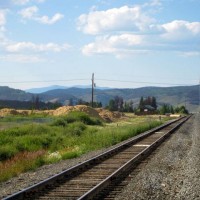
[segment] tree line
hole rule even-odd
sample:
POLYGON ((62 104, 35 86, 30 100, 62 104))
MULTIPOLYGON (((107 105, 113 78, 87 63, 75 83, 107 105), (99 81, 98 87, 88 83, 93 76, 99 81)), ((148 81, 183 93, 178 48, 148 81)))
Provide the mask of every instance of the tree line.
POLYGON ((138 114, 147 112, 145 113, 149 114, 147 113, 156 114, 163 114, 170 113, 174 114, 175 113, 184 114, 188 114, 188 111, 185 106, 181 105, 183 106, 172 107, 174 106, 168 104, 164 104, 158 107, 156 97, 152 96, 148 96, 147 98, 141 97, 139 103, 140 104, 136 107, 133 106, 133 101, 127 101, 129 102, 124 101, 122 97, 117 96, 115 97, 109 101, 108 106, 106 106, 107 109, 111 111, 129 112, 133 112, 138 114))
POLYGON ((31 100, 27 101, 9 100, 0 100, 0 109, 4 108, 19 109, 36 110, 42 110, 55 109, 61 106, 62 106, 62 104, 58 102, 53 103, 51 102, 45 102, 41 101, 38 95, 33 95, 31 100))
MULTIPOLYGON (((147 98, 141 97, 138 106, 134 107, 134 103, 131 99, 131 101, 124 101, 123 97, 117 96, 114 97, 114 98, 110 100, 108 104, 105 108, 111 111, 128 112, 133 112, 137 114, 144 113, 148 114, 148 112, 152 114, 160 114, 173 113, 188 114, 188 111, 185 106, 179 106, 175 107, 171 105, 167 104, 162 104, 158 109, 157 101, 155 97, 153 96, 148 96, 147 98)), ((45 102, 41 101, 38 95, 33 95, 31 100, 29 101, 6 100, 0 100, 0 109, 3 108, 24 109, 30 109, 34 110, 35 109, 40 110, 51 109, 55 109, 61 106, 62 106, 62 104, 58 102, 53 103, 51 102, 45 102)), ((83 105, 92 106, 92 102, 88 102, 81 99, 76 100, 76 102, 73 101, 73 99, 69 99, 69 103, 68 104, 69 106, 78 105, 83 105)), ((102 107, 102 103, 97 101, 93 103, 93 107, 96 108, 100 108, 102 107)))

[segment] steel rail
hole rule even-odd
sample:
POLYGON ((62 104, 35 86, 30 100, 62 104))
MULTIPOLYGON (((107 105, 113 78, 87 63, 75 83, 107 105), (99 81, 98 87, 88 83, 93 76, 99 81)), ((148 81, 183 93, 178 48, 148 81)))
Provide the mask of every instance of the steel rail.
MULTIPOLYGON (((80 164, 74 166, 62 172, 36 184, 32 186, 22 190, 16 193, 4 198, 3 200, 21 199, 25 199, 28 194, 33 193, 31 194, 37 193, 50 185, 52 185, 58 180, 63 178, 69 178, 76 175, 80 173, 80 171, 91 165, 97 164, 110 157, 123 149, 127 148, 128 146, 132 145, 141 140, 149 136, 155 132, 160 130, 178 121, 184 119, 182 118, 178 118, 180 119, 173 120, 163 125, 146 132, 135 137, 129 140, 123 144, 105 152, 80 164)), ((117 175, 123 171, 123 167, 122 167, 116 171, 113 175, 114 176, 110 176, 96 186, 88 192, 86 193, 81 197, 78 199, 90 199, 89 195, 90 196, 94 196, 92 198, 100 191, 100 188, 102 191, 103 186, 108 184, 108 183, 111 179, 115 179, 117 175)), ((137 160, 148 151, 149 151, 148 148, 141 152, 138 158, 135 157, 134 157, 130 163, 137 160)), ((188 119, 187 117, 181 124, 188 119)), ((123 166, 125 167, 124 169, 128 166, 123 166)), ((158 141, 156 141, 157 145, 158 141)))
POLYGON ((86 200, 95 198, 96 194, 97 195, 103 190, 107 187, 114 181, 118 179, 120 179, 118 178, 124 174, 122 173, 127 173, 129 169, 133 167, 133 165, 145 156, 146 156, 160 145, 169 135, 181 126, 184 122, 188 120, 190 116, 186 118, 184 120, 171 129, 161 137, 154 142, 151 146, 147 147, 141 152, 134 157, 126 163, 113 173, 104 180, 97 185, 78 199, 79 200, 86 200))

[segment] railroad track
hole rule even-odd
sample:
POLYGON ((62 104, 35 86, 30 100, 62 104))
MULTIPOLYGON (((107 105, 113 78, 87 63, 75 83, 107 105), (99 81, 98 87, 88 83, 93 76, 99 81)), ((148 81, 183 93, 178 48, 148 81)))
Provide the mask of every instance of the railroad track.
POLYGON ((72 200, 79 199, 77 200, 94 199, 103 199, 109 192, 117 184, 127 176, 130 172, 132 170, 154 150, 173 132, 183 124, 190 116, 188 117, 184 117, 167 123, 159 127, 141 134, 114 148, 106 152, 84 162, 68 169, 59 174, 52 177, 39 183, 7 197, 3 200, 30 199, 38 199, 42 200, 49 199, 65 199, 72 200))

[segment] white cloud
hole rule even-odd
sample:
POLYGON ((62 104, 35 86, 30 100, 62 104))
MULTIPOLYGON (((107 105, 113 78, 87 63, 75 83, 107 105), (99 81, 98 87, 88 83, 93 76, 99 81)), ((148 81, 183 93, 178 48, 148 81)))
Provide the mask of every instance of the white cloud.
POLYGON ((6 23, 6 16, 7 10, 3 9, 0 9, 0 27, 5 25, 6 23))
POLYGON ((146 52, 146 50, 142 50, 138 48, 138 47, 144 43, 143 38, 143 36, 136 35, 130 34, 120 34, 122 35, 106 36, 102 37, 98 37, 95 42, 84 46, 82 50, 82 53, 86 55, 101 54, 113 54, 117 57, 122 57, 126 54, 135 54, 142 53, 146 52))
POLYGON ((47 0, 35 0, 36 2, 41 3, 45 2, 47 0))
POLYGON ((1 55, 0 57, 0 61, 12 62, 27 63, 32 63, 45 62, 46 60, 37 55, 32 55, 16 54, 10 54, 6 55, 1 55))
POLYGON ((111 54, 117 57, 120 57, 126 54, 130 55, 147 52, 158 52, 162 51, 183 52, 184 55, 191 56, 200 55, 196 53, 200 51, 200 22, 192 22, 181 20, 175 20, 164 24, 160 24, 146 13, 152 13, 144 10, 153 7, 162 5, 160 0, 153 0, 144 4, 131 7, 125 6, 119 8, 115 8, 103 11, 90 11, 89 14, 84 14, 79 17, 78 22, 78 29, 87 34, 95 35, 94 41, 87 44, 82 48, 82 52, 84 55, 105 54, 111 54))
POLYGON ((57 13, 51 18, 47 17, 49 16, 44 16, 36 18, 34 19, 36 20, 43 24, 53 24, 60 20, 65 16, 59 13, 57 13))
POLYGON ((6 19, 6 15, 8 11, 7 9, 0 9, 0 47, 5 43, 6 39, 5 34, 6 30, 5 26, 7 22, 6 19))
POLYGON ((149 4, 151 6, 161 6, 162 5, 161 0, 151 0, 149 4))
POLYGON ((135 32, 142 31, 148 29, 149 25, 156 21, 155 20, 143 12, 140 6, 129 7, 127 6, 122 6, 124 7, 110 9, 105 11, 92 11, 88 14, 82 14, 78 19, 78 29, 82 31, 87 34, 91 34, 94 35, 99 34, 110 31, 137 31, 135 32))
POLYGON ((200 57, 200 52, 196 51, 189 51, 187 52, 179 52, 181 56, 188 57, 200 57))
POLYGON ((200 37, 200 22, 191 22, 180 20, 175 20, 171 22, 161 25, 161 28, 162 26, 164 32, 162 35, 163 38, 170 40, 180 40, 191 39, 195 37, 200 37))
POLYGON ((47 16, 39 16, 38 13, 39 10, 37 6, 31 6, 33 7, 29 7, 21 10, 19 13, 21 15, 23 19, 27 19, 32 20, 40 22, 38 23, 46 24, 50 25, 55 23, 60 20, 65 16, 59 13, 57 13, 50 18, 47 16))
POLYGON ((29 51, 34 52, 59 52, 67 50, 70 48, 70 45, 68 44, 59 45, 54 43, 41 44, 37 44, 30 42, 17 42, 19 43, 7 44, 5 48, 7 52, 14 52, 16 53, 21 52, 25 52, 29 51))
POLYGON ((127 33, 115 35, 111 35, 107 36, 103 35, 98 37, 96 37, 95 41, 90 43, 86 45, 82 48, 82 53, 85 55, 94 55, 109 54, 113 55, 117 57, 124 57, 124 55, 131 55, 144 53, 151 52, 157 53, 163 51, 171 51, 180 54, 181 51, 183 56, 195 56, 199 55, 200 51, 200 45, 199 47, 200 39, 200 33, 198 33, 198 24, 197 27, 193 24, 194 25, 188 24, 188 32, 184 31, 177 30, 178 38, 174 37, 173 39, 174 35, 171 36, 166 30, 161 30, 163 31, 158 30, 157 34, 149 34, 137 35, 133 33, 127 33))
MULTIPOLYGON (((16 43, 7 40, 3 40, 3 42, 0 47, 4 50, 4 55, 0 55, 0 61, 12 62, 29 63, 35 63, 47 61, 46 56, 47 54, 44 53, 49 52, 57 53, 68 50, 71 46, 69 44, 65 44, 61 45, 54 43, 41 44, 37 44, 30 42, 14 42, 16 43)), ((1 36, 0 38, 0 43, 1 41, 1 36)))
POLYGON ((17 5, 24 5, 30 2, 30 0, 12 0, 13 3, 17 5))
POLYGON ((42 3, 46 1, 47 0, 12 0, 12 3, 18 5, 25 5, 31 2, 40 3, 42 3))
POLYGON ((38 11, 38 7, 34 6, 30 7, 29 7, 20 11, 19 13, 22 17, 26 19, 30 19, 34 18, 34 17, 38 11))

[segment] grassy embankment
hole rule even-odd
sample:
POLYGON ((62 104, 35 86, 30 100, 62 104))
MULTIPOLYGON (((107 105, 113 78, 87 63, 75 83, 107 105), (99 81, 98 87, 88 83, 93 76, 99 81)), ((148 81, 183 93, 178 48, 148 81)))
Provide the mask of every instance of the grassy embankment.
POLYGON ((73 112, 66 116, 54 118, 47 118, 43 120, 47 122, 41 124, 35 123, 35 117, 29 118, 16 116, 17 117, 5 118, 0 120, 0 127, 3 123, 5 129, 6 122, 8 122, 10 127, 12 122, 15 124, 20 122, 26 122, 25 124, 20 123, 19 126, 6 129, 0 131, 0 182, 4 181, 23 172, 34 169, 45 164, 53 163, 58 161, 77 157, 87 152, 111 146, 122 141, 145 131, 161 124, 161 122, 157 119, 146 117, 135 117, 127 118, 127 120, 115 123, 105 124, 98 119, 89 117, 87 114, 79 112, 73 112), (33 122, 30 122, 32 118, 33 122))

